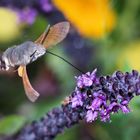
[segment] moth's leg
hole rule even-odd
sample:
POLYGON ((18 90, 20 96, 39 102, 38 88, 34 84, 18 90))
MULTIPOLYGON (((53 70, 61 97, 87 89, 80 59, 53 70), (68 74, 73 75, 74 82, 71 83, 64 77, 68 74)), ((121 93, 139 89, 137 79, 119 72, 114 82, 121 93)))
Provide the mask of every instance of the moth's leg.
POLYGON ((19 77, 22 77, 23 75, 23 66, 19 66, 18 69, 18 73, 19 77))

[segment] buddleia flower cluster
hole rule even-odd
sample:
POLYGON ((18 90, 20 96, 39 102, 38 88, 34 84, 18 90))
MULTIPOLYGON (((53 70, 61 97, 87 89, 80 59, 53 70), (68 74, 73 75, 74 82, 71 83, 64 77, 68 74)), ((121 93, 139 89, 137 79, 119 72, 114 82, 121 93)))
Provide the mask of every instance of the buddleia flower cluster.
POLYGON ((76 87, 75 89, 70 96, 65 99, 60 107, 57 107, 51 110, 38 121, 35 121, 27 126, 23 128, 19 134, 13 137, 8 139, 9 140, 50 140, 54 139, 57 135, 58 134, 64 132, 65 129, 71 127, 75 124, 79 123, 81 121, 79 120, 84 120, 88 123, 95 121, 98 117, 101 121, 106 122, 110 122, 110 118, 111 114, 118 113, 118 111, 122 111, 122 113, 126 114, 130 112, 130 110, 128 106, 131 99, 136 95, 140 95, 140 77, 139 73, 135 70, 129 73, 130 72, 123 73, 119 71, 114 72, 114 74, 106 76, 102 76, 98 77, 96 74, 97 70, 95 69, 92 73, 88 73, 80 75, 81 76, 76 77, 76 87))

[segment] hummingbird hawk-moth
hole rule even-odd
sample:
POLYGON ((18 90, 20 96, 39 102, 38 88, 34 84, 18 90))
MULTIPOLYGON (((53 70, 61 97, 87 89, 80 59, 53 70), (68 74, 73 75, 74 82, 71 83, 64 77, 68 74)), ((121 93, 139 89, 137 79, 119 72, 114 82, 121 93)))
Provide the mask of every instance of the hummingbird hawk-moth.
POLYGON ((33 62, 46 53, 47 49, 48 48, 55 45, 63 40, 66 36, 69 31, 70 24, 68 23, 70 22, 60 22, 50 27, 49 25, 47 28, 44 33, 40 35, 40 36, 37 40, 33 42, 31 41, 27 41, 19 45, 16 45, 5 50, 0 56, 0 70, 7 71, 11 68, 19 67, 18 68, 18 75, 22 78, 23 84, 25 91, 25 93, 29 100, 33 102, 39 97, 39 93, 33 88, 29 80, 26 69, 26 66, 32 62, 33 62))

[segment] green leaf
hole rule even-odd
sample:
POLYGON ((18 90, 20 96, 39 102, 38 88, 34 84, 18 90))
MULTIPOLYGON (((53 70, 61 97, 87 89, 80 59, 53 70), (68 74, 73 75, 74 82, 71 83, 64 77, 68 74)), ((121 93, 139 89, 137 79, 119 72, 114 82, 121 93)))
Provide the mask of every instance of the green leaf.
POLYGON ((15 133, 23 126, 25 122, 25 118, 21 116, 14 115, 10 115, 10 116, 4 118, 0 120, 0 134, 3 135, 11 135, 15 133))

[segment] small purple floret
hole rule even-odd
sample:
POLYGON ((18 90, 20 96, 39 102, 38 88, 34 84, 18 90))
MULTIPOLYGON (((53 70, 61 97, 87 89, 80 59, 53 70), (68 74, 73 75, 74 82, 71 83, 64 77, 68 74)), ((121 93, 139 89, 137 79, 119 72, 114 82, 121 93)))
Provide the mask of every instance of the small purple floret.
POLYGON ((103 102, 100 98, 96 97, 98 98, 95 98, 92 102, 91 106, 87 107, 87 109, 90 109, 94 111, 94 110, 98 110, 101 106, 103 102))
POLYGON ((37 15, 37 11, 34 9, 24 8, 26 9, 21 10, 17 10, 18 15, 19 19, 19 22, 22 23, 33 24, 35 20, 37 15))
POLYGON ((93 83, 94 82, 98 83, 98 81, 96 77, 96 68, 90 75, 90 72, 88 72, 85 74, 80 75, 82 76, 76 77, 77 81, 77 87, 82 88, 86 87, 90 87, 93 83))
POLYGON ((122 111, 122 112, 126 114, 130 112, 130 110, 127 106, 123 105, 120 105, 120 107, 122 111))
POLYGON ((49 1, 51 0, 40 0, 40 4, 42 8, 45 12, 50 12, 53 8, 49 1))
POLYGON ((82 99, 82 95, 81 94, 77 92, 73 98, 71 100, 72 104, 72 108, 79 106, 82 106, 83 104, 82 99))
POLYGON ((86 116, 86 120, 87 122, 91 122, 96 120, 98 116, 98 112, 96 111, 88 110, 86 116))

